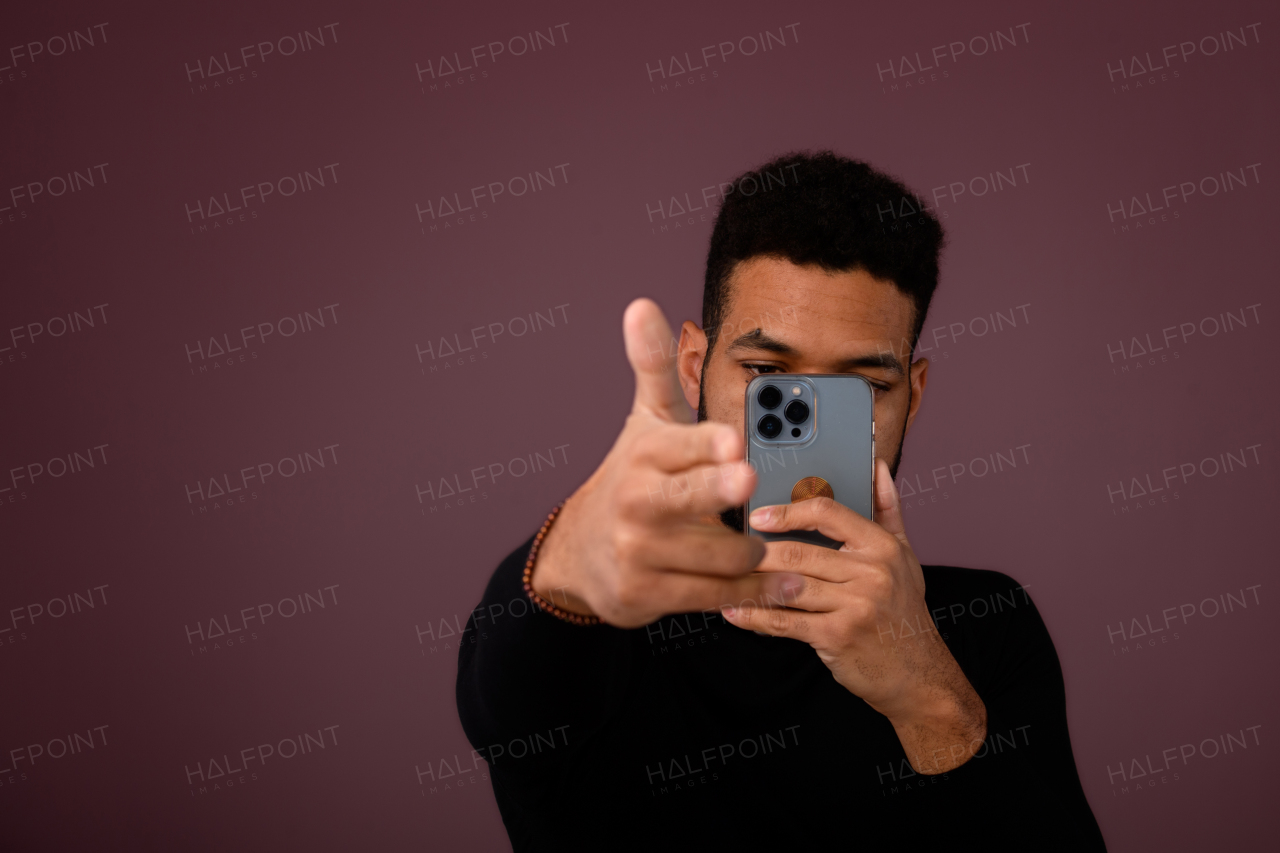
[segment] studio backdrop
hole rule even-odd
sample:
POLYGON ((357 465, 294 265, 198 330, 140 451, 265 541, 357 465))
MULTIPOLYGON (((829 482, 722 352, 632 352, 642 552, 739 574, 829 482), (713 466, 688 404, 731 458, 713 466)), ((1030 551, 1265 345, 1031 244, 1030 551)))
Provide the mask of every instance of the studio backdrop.
MULTIPOLYGON (((713 218, 725 194, 777 191, 778 183, 735 187, 734 177, 786 151, 831 149, 896 175, 920 195, 948 232, 940 286, 916 352, 932 361, 930 389, 897 472, 908 532, 923 562, 1002 570, 1030 589, 1059 649, 1079 777, 1113 851, 1250 849, 1273 837, 1277 752, 1276 424, 1276 9, 1265 2, 1168 3, 321 3, 29 3, 6 10, 0 56, 0 398, 0 684, 0 804, 5 849, 508 850, 487 767, 464 737, 453 698, 459 641, 490 573, 601 461, 627 414, 634 386, 621 343, 621 312, 637 296, 654 297, 674 324, 699 317, 703 266, 713 218)), ((910 228, 913 206, 888 205, 878 227, 910 228)))

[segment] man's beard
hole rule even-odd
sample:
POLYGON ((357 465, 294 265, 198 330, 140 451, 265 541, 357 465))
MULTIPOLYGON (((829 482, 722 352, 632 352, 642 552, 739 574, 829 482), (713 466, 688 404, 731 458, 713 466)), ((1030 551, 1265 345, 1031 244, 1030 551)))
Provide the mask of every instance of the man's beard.
MULTIPOLYGON (((739 532, 745 532, 744 506, 738 505, 719 512, 719 516, 723 524, 730 528, 739 532)), ((906 428, 906 420, 904 419, 903 430, 894 459, 890 465, 891 477, 896 480, 896 474, 900 463, 906 428)), ((701 389, 705 386, 705 363, 704 361, 703 380, 700 384, 699 403, 697 414, 697 419, 699 423, 707 420, 705 397, 701 389)), ((907 407, 910 408, 910 396, 907 407)))

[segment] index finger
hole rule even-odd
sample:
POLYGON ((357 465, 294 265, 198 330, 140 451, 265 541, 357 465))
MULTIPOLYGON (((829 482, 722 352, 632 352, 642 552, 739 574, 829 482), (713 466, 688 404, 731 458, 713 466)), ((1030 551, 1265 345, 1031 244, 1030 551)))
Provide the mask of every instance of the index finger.
POLYGON ((825 497, 819 497, 788 504, 759 507, 751 513, 750 522, 753 529, 763 532, 783 532, 793 530, 805 530, 816 531, 843 544, 847 550, 855 550, 872 541, 884 532, 881 527, 845 506, 825 497))
POLYGON ((848 581, 855 570, 850 563, 850 556, 817 544, 795 541, 776 540, 766 542, 764 556, 756 567, 757 572, 789 572, 829 583, 840 583, 848 581))
POLYGON ((721 464, 743 461, 744 455, 744 443, 740 431, 723 424, 708 421, 694 425, 657 425, 636 440, 635 451, 637 458, 669 473, 681 472, 700 465, 721 464))

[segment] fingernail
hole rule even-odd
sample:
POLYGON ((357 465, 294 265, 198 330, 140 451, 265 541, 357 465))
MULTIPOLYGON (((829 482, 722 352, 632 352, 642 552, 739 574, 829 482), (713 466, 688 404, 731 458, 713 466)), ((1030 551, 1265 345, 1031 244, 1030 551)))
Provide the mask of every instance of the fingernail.
POLYGON ((721 608, 722 615, 728 618, 732 617, 737 613, 736 608, 729 606, 725 606, 721 608))
POLYGON ((750 520, 753 525, 759 526, 767 523, 771 521, 773 514, 773 507, 767 506, 758 508, 751 513, 750 520))

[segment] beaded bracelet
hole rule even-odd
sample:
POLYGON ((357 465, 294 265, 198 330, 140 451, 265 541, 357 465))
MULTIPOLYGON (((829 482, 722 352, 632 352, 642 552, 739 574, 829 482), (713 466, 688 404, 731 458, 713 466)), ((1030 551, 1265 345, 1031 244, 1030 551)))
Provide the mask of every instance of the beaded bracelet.
POLYGON ((601 621, 596 615, 586 616, 564 610, 547 601, 535 592, 531 582, 534 565, 542 543, 564 504, 563 501, 551 511, 535 537, 523 571, 523 587, 529 598, 542 610, 561 620, 582 626, 599 625, 601 621))

